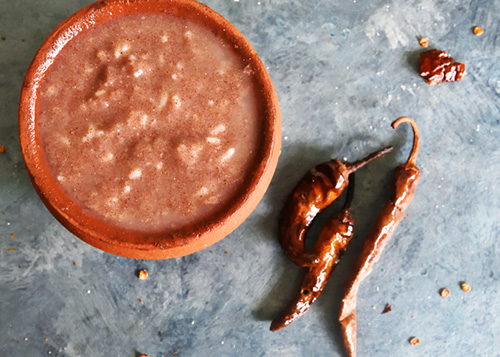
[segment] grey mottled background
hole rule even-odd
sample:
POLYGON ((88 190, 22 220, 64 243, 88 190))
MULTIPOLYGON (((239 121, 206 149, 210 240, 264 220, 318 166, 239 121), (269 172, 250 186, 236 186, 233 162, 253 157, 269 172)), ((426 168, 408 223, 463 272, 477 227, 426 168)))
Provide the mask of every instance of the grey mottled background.
POLYGON ((140 261, 108 255, 78 240, 58 224, 40 202, 25 173, 17 136, 17 105, 23 76, 40 43, 59 22, 91 1, 81 0, 0 0, 0 145, 6 145, 6 154, 0 154, 0 356, 116 356, 135 357, 142 353, 158 356, 343 356, 337 318, 343 282, 381 205, 388 197, 393 168, 407 158, 411 136, 408 126, 393 132, 389 122, 402 115, 413 116, 421 128, 422 142, 418 163, 422 171, 421 184, 409 211, 370 277, 361 286, 358 308, 358 356, 500 356, 500 182, 500 1, 386 0, 315 1, 281 0, 203 1, 237 26, 257 50, 273 78, 280 100, 283 122, 283 150, 274 180, 263 201, 243 225, 221 242, 189 257, 162 261, 140 261), (286 304, 303 273, 285 258, 277 242, 277 216, 287 194, 307 169, 334 156, 354 160, 390 142, 397 147, 392 154, 359 171, 354 205, 357 235, 319 300, 304 317, 280 332, 269 332, 270 319, 286 304), (430 46, 448 51, 457 60, 466 63, 467 75, 462 82, 429 87, 418 76, 414 67, 420 52, 417 37, 429 36, 430 46), (151 278, 139 282, 135 271, 147 268, 151 278), (468 281, 473 289, 467 294, 459 289, 459 281, 468 281), (438 291, 445 286, 452 292, 447 299, 440 298, 438 291), (486 32, 479 38, 470 30, 479 24, 486 32), (407 340, 416 335, 422 344, 412 347, 407 340), (393 312, 380 314, 386 302, 393 306, 393 312))

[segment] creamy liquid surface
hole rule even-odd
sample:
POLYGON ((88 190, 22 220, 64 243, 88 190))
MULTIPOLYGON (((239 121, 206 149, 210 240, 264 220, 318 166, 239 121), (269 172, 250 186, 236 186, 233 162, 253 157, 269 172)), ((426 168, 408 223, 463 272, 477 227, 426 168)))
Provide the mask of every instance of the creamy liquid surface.
POLYGON ((195 224, 219 212, 241 190, 246 179, 252 174, 262 126, 252 71, 239 58, 230 44, 217 37, 209 30, 189 20, 163 15, 126 15, 99 25, 79 35, 63 48, 41 84, 37 123, 43 151, 52 174, 68 195, 89 213, 116 226, 146 231, 175 230, 195 224))

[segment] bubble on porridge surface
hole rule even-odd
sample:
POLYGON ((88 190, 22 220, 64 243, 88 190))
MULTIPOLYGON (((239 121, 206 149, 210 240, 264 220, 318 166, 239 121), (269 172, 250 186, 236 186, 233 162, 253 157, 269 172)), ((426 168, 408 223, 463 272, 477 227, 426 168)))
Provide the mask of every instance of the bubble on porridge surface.
POLYGON ((105 154, 104 154, 101 159, 102 162, 108 162, 112 161, 114 157, 113 153, 109 152, 105 154))
POLYGON ((221 142, 222 141, 218 138, 214 137, 207 137, 206 140, 208 143, 213 144, 220 144, 221 142))
POLYGON ((187 31, 184 33, 184 37, 189 40, 190 39, 192 39, 194 35, 191 31, 187 30, 189 31, 187 31))
POLYGON ((184 64, 183 66, 182 62, 178 62, 176 65, 176 68, 180 70, 184 68, 184 64))
POLYGON ((250 64, 249 64, 244 68, 243 73, 247 75, 251 75, 253 72, 252 68, 250 64))
POLYGON ((112 100, 117 100, 123 98, 125 91, 122 89, 118 89, 113 91, 109 94, 109 98, 112 100))
POLYGON ((86 73, 93 73, 95 70, 96 69, 92 66, 88 64, 86 66, 85 64, 84 71, 86 73))
POLYGON ((107 60, 108 56, 108 53, 106 51, 102 50, 98 51, 96 53, 97 60, 98 58, 100 61, 104 61, 107 60))
POLYGON ((131 187, 129 185, 125 185, 124 188, 124 193, 129 193, 131 191, 131 187))
POLYGON ((136 179, 140 178, 142 174, 142 170, 138 168, 136 168, 130 172, 129 177, 131 179, 136 179))
POLYGON ((212 196, 208 198, 205 201, 205 203, 210 204, 212 205, 217 203, 218 201, 218 197, 216 196, 212 196))
POLYGON ((99 89, 101 90, 96 91, 94 95, 97 97, 104 95, 106 92, 104 89, 99 89))
POLYGON ((212 135, 216 135, 225 131, 226 128, 224 124, 220 124, 218 125, 210 132, 212 135))
POLYGON ((57 180, 61 182, 65 180, 65 177, 61 175, 58 175, 57 178, 57 180))
POLYGON ((173 80, 177 80, 181 78, 180 77, 177 73, 173 73, 175 74, 171 74, 173 75, 171 76, 173 80))
POLYGON ((87 134, 82 138, 82 142, 88 142, 93 139, 100 136, 104 135, 104 131, 100 130, 97 130, 93 124, 90 124, 88 130, 87 134))
POLYGON ((206 187, 204 186, 202 187, 197 191, 195 195, 198 196, 205 196, 209 193, 209 189, 206 187))
POLYGON ((144 74, 144 71, 141 69, 137 70, 135 73, 134 71, 134 76, 137 78, 144 74))
POLYGON ((199 155, 199 154, 203 148, 200 144, 194 144, 189 147, 188 148, 185 144, 181 143, 182 144, 179 144, 177 148, 177 152, 179 157, 184 163, 188 165, 192 165, 196 163, 198 159, 199 155))
POLYGON ((166 35, 162 35, 161 38, 160 37, 162 43, 164 43, 168 42, 168 36, 166 35))
POLYGON ((159 104, 158 105, 158 109, 161 109, 165 107, 168 101, 168 97, 169 97, 167 92, 163 92, 160 96, 159 104))
POLYGON ((209 106, 213 106, 214 105, 214 101, 213 100, 209 100, 208 103, 209 106))
POLYGON ((134 128, 146 128, 149 124, 153 124, 149 117, 148 115, 143 112, 139 111, 131 111, 127 119, 127 124, 134 128))
POLYGON ((58 140, 63 144, 67 146, 69 146, 71 143, 68 137, 67 137, 63 135, 62 135, 58 137, 58 140))
POLYGON ((130 49, 130 44, 126 42, 124 42, 119 44, 115 47, 114 55, 116 59, 120 57, 126 52, 130 49))
POLYGON ((181 98, 180 100, 179 96, 175 95, 172 98, 172 102, 176 108, 179 108, 181 105, 181 98))
POLYGON ((235 148, 231 148, 226 151, 226 152, 221 158, 221 162, 224 162, 228 160, 233 156, 235 152, 235 148))
POLYGON ((45 92, 47 96, 52 96, 58 93, 57 92, 57 91, 54 85, 50 85, 52 86, 48 86, 45 92))
POLYGON ((156 166, 157 170, 161 170, 163 167, 163 162, 158 162, 156 166))

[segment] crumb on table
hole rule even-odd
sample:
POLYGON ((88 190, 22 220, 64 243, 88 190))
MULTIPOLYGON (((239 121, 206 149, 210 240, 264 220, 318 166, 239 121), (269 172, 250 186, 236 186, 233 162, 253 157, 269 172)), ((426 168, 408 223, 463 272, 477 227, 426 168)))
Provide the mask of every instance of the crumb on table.
POLYGON ((481 27, 477 26, 476 25, 473 29, 473 33, 477 36, 481 36, 484 32, 484 31, 481 27))
POLYGON ((419 41, 419 43, 422 47, 426 48, 428 47, 429 39, 426 37, 421 37, 419 41))
POLYGON ((470 290, 470 286, 467 282, 463 282, 461 285, 461 289, 465 292, 469 292, 470 290))
POLYGON ((416 346, 416 345, 420 344, 420 340, 416 337, 412 337, 409 341, 409 342, 412 346, 416 346))
POLYGON ((140 270, 138 274, 138 278, 141 280, 146 280, 148 277, 148 272, 145 270, 140 270))
POLYGON ((440 293, 441 297, 445 298, 449 296, 450 295, 450 291, 446 288, 443 288, 440 293))

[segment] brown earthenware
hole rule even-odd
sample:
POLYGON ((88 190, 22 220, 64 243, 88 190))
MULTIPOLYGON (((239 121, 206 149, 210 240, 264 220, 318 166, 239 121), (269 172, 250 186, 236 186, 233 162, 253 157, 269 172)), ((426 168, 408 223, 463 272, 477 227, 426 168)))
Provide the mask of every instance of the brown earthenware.
POLYGON ((263 196, 269 185, 276 167, 281 145, 281 126, 278 99, 269 75, 255 51, 241 33, 224 18, 204 5, 192 0, 104 0, 92 4, 82 9, 61 23, 47 38, 36 55, 27 72, 21 95, 19 114, 20 141, 26 166, 34 187, 44 203, 50 211, 65 227, 82 240, 104 251, 125 257, 145 259, 161 259, 184 256, 203 249, 225 237, 243 222, 255 208, 263 196), (166 13, 181 17, 185 17, 202 24, 233 45, 242 61, 254 67, 256 82, 264 104, 263 117, 262 143, 253 174, 246 178, 244 187, 237 196, 219 213, 198 225, 174 232, 140 232, 118 227, 104 222, 88 214, 66 194, 50 172, 41 147, 41 140, 37 124, 37 112, 40 84, 59 52, 77 35, 113 18, 125 15, 140 13, 166 13))

